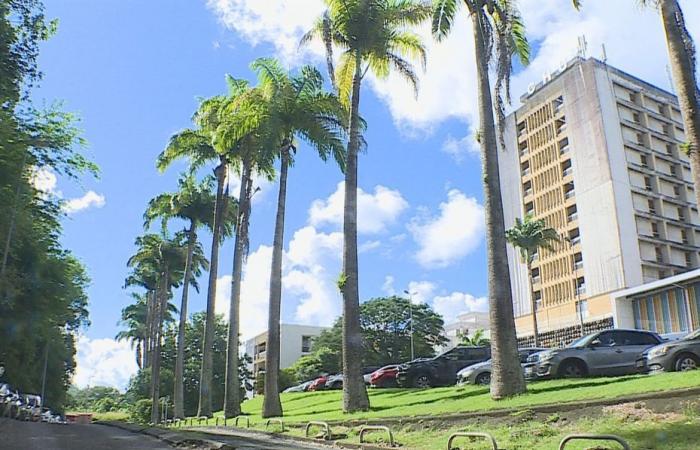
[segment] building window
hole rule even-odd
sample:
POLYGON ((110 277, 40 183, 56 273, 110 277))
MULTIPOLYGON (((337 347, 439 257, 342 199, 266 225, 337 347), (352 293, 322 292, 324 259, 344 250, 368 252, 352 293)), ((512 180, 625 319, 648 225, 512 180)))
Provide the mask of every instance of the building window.
POLYGON ((646 155, 640 155, 640 163, 643 167, 648 168, 648 163, 646 155))
POLYGON ((682 243, 684 244, 688 244, 689 242, 687 232, 687 230, 683 229, 681 231, 681 235, 682 243))
POLYGON ((685 221, 685 213, 683 209, 684 208, 678 208, 678 220, 683 221, 685 221))
POLYGON ((688 267, 692 267, 692 256, 690 252, 685 252, 685 258, 686 266, 688 267))
POLYGON ((673 145, 671 144, 667 144, 666 147, 666 152, 669 156, 673 156, 673 145))
POLYGON ((302 353, 307 353, 311 351, 312 340, 312 336, 302 336, 302 342, 301 349, 302 353))
POLYGON ((656 261, 660 263, 663 263, 664 260, 661 248, 657 246, 656 248, 655 246, 655 251, 656 261))
POLYGON ((634 112, 632 116, 635 123, 640 123, 641 121, 640 114, 636 112, 634 112))
POLYGON ((656 238, 660 238, 660 234, 658 230, 658 224, 654 222, 651 223, 652 236, 656 238))
POLYGON ((656 214, 656 211, 655 204, 653 199, 648 199, 648 208, 650 213, 652 214, 656 214))
POLYGON ((652 178, 644 176, 645 189, 648 191, 652 191, 652 184, 651 179, 652 178))

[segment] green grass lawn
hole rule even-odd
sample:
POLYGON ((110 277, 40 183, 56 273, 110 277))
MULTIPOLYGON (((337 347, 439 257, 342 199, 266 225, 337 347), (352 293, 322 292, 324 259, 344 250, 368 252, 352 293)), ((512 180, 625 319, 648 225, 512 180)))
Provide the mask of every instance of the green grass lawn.
MULTIPOLYGON (((414 450, 431 450, 445 448, 448 436, 455 431, 486 431, 494 435, 502 447, 511 450, 554 450, 565 435, 572 433, 603 433, 620 435, 628 441, 635 450, 697 450, 700 446, 700 401, 696 398, 685 400, 679 398, 679 404, 693 405, 682 408, 682 412, 667 416, 651 414, 640 418, 609 413, 578 417, 574 412, 550 415, 547 419, 533 417, 527 408, 539 405, 568 403, 587 400, 619 398, 637 394, 695 387, 700 387, 700 371, 684 373, 673 373, 650 376, 637 376, 544 381, 530 384, 527 393, 510 399, 497 402, 490 399, 488 388, 472 386, 425 389, 370 389, 371 410, 363 413, 343 414, 341 408, 342 393, 338 391, 282 394, 284 420, 290 435, 303 435, 304 424, 311 420, 334 421, 404 417, 429 416, 510 408, 522 411, 499 419, 474 419, 457 424, 437 421, 424 421, 392 426, 397 440, 403 448, 414 450)), ((250 415, 252 428, 264 429, 264 421, 260 416, 263 397, 257 397, 242 404, 244 413, 250 415)), ((346 435, 341 440, 358 443, 358 428, 336 424, 332 426, 334 434, 346 435)), ((482 450, 490 447, 478 442, 468 443, 463 442, 457 446, 463 450, 482 450)), ((591 449, 592 442, 567 446, 567 450, 591 449)), ((618 448, 612 445, 593 448, 618 448)), ((208 424, 213 425, 216 419, 209 419, 208 424)))
MULTIPOLYGON (((282 394, 285 423, 306 422, 313 420, 324 420, 329 421, 372 418, 405 417, 459 413, 508 408, 525 408, 538 405, 565 403, 587 400, 622 397, 642 393, 693 387, 700 387, 700 371, 685 373, 672 373, 649 376, 634 376, 611 378, 594 378, 575 380, 555 380, 528 384, 528 393, 507 400, 495 401, 490 398, 488 388, 472 386, 437 388, 421 390, 411 389, 370 389, 371 411, 344 415, 341 409, 342 392, 338 391, 282 394)), ((243 412, 252 416, 252 422, 259 421, 263 398, 259 396, 243 403, 243 412)))

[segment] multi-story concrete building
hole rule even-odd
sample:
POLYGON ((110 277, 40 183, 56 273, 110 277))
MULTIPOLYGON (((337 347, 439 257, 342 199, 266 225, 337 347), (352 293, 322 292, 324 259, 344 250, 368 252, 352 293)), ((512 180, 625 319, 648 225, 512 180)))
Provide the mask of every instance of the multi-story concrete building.
MULTIPOLYGON (((506 227, 512 226, 516 218, 529 214, 542 219, 564 237, 553 251, 541 251, 529 275, 517 252, 509 246, 508 253, 518 336, 522 338, 532 334, 531 282, 537 309, 539 330, 546 342, 557 343, 570 340, 581 332, 612 326, 614 308, 610 293, 685 272, 697 266, 700 247, 700 228, 689 162, 682 149, 685 139, 681 114, 674 95, 593 58, 586 59, 577 57, 520 98, 523 105, 507 118, 505 151, 498 152, 506 227)), ((680 317, 671 317, 672 329, 679 329, 680 317)))
MULTIPOLYGON (((323 327, 289 324, 280 324, 280 368, 283 369, 289 367, 301 357, 310 353, 313 338, 319 335, 328 328, 323 327)), ((265 369, 266 355, 268 335, 267 331, 250 339, 245 342, 245 353, 250 356, 253 360, 252 364, 249 368, 254 376, 265 369)))
POLYGON ((459 314, 455 322, 445 325, 445 336, 448 340, 443 349, 452 348, 459 344, 463 335, 473 336, 476 331, 480 329, 484 331, 484 335, 488 338, 490 336, 489 327, 490 329, 489 314, 484 312, 466 312, 468 313, 459 314))

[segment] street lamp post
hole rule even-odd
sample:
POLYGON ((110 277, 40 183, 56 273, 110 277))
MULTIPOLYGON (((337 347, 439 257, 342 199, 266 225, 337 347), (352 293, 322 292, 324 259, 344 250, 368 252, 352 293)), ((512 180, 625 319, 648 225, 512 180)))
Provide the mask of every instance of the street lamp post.
POLYGON ((409 296, 409 306, 410 328, 410 342, 411 360, 415 360, 414 349, 414 332, 413 323, 412 302, 412 298, 416 293, 409 292, 408 290, 404 290, 404 293, 409 296))

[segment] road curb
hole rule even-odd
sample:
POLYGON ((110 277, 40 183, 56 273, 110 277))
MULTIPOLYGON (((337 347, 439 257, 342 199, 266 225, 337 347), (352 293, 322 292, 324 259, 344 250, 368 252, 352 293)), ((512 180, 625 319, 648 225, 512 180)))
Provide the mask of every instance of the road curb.
POLYGON ((212 450, 236 450, 229 445, 211 440, 198 438, 190 436, 183 436, 181 432, 175 432, 168 429, 155 427, 145 426, 131 423, 108 421, 97 421, 96 424, 114 427, 127 431, 135 433, 144 434, 158 439, 172 446, 176 446, 194 445, 212 450))

